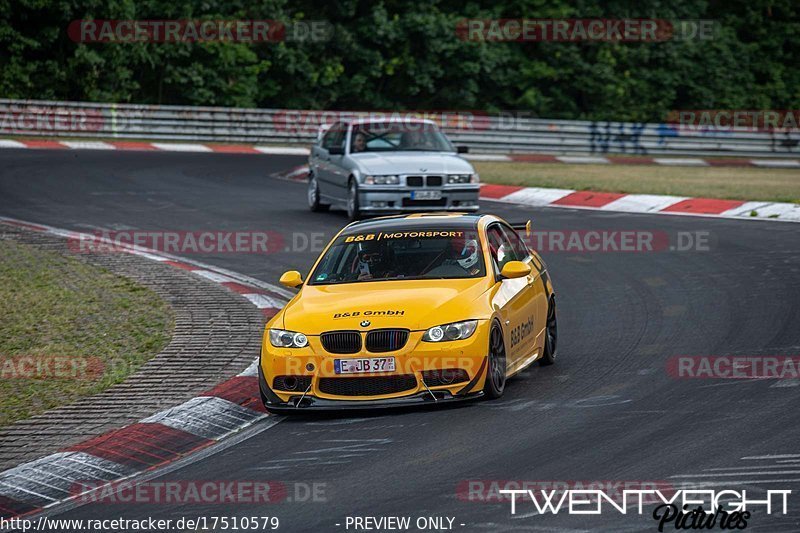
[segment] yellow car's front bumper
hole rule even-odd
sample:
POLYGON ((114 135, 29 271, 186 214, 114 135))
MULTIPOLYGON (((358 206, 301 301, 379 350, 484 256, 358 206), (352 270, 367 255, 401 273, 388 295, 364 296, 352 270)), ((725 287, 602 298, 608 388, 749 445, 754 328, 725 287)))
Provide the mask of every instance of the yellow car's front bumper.
POLYGON ((358 353, 343 355, 327 353, 323 347, 319 336, 309 336, 309 345, 301 349, 274 348, 265 336, 259 368, 259 379, 262 399, 269 410, 279 412, 304 410, 387 407, 444 402, 474 398, 482 395, 486 371, 489 327, 487 322, 481 321, 474 334, 466 340, 434 343, 422 341, 423 331, 412 331, 403 349, 389 353, 370 353, 363 349, 358 353), (395 371, 360 374, 336 374, 334 361, 339 359, 380 358, 392 356, 395 360, 395 371))

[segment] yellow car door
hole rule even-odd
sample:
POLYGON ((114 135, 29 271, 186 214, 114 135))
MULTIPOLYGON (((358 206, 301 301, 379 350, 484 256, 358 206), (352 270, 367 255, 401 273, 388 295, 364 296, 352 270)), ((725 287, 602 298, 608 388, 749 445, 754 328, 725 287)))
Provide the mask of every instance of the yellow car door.
MULTIPOLYGON (((499 286, 494 298, 493 304, 498 307, 504 333, 508 374, 512 373, 525 364, 535 350, 536 327, 537 323, 535 293, 532 289, 531 276, 513 279, 504 279, 499 281, 499 286)), ((496 274, 500 272, 505 264, 511 261, 524 261, 526 257, 520 257, 508 235, 500 223, 494 223, 487 228, 487 239, 496 274)))

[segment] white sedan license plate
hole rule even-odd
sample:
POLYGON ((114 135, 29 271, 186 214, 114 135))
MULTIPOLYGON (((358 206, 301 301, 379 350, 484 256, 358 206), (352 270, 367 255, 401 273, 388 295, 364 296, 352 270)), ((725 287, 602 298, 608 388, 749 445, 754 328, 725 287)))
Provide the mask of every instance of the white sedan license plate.
POLYGON ((411 199, 420 200, 438 200, 442 198, 442 192, 438 190, 432 190, 428 191, 411 191, 411 199))
POLYGON ((395 357, 384 357, 382 358, 366 358, 344 359, 335 359, 334 364, 335 374, 341 374, 373 373, 378 372, 395 372, 395 357))

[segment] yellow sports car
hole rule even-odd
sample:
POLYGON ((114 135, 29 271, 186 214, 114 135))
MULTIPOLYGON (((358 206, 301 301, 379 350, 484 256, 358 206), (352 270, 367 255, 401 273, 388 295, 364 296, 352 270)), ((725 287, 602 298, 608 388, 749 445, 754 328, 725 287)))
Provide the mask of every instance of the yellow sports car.
POLYGON ((380 218, 348 224, 327 246, 304 281, 298 271, 285 272, 280 283, 301 290, 266 326, 259 367, 261 397, 268 411, 284 413, 323 409, 393 407, 414 404, 434 404, 481 397, 497 398, 503 394, 507 379, 537 361, 544 365, 553 364, 556 355, 557 321, 553 287, 541 257, 528 248, 512 226, 493 215, 434 213, 380 218))

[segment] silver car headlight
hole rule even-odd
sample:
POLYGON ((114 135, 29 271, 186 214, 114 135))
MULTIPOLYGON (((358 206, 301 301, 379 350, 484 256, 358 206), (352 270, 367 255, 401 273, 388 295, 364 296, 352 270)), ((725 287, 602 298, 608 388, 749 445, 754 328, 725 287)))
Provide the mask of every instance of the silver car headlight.
POLYGON ((427 330, 423 336, 422 340, 428 342, 440 342, 460 340, 466 339, 473 335, 477 327, 478 320, 466 320, 468 321, 457 322, 433 327, 427 330))
POLYGON ((465 184, 471 182, 471 174, 460 174, 458 175, 448 175, 447 180, 447 184, 465 184))
POLYGON ((395 175, 379 175, 375 176, 371 175, 367 175, 364 179, 364 184, 371 185, 395 185, 399 184, 399 176, 395 175))
POLYGON ((272 346, 282 348, 302 348, 308 345, 308 338, 302 333, 277 329, 270 329, 269 331, 270 341, 272 346))

